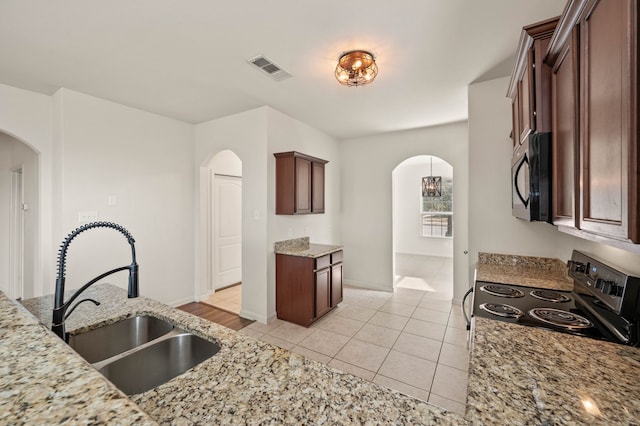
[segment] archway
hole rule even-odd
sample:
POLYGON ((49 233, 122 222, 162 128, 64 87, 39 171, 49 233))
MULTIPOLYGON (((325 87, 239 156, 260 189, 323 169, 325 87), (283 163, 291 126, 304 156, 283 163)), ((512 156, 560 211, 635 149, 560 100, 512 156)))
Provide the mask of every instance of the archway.
POLYGON ((394 288, 404 288, 427 291, 432 299, 452 301, 453 295, 453 167, 443 159, 429 155, 418 155, 402 162, 392 171, 393 235, 394 277, 394 288))
POLYGON ((236 314, 240 313, 241 306, 242 260, 242 162, 236 154, 228 149, 217 153, 204 166, 207 178, 207 184, 200 189, 207 192, 202 199, 206 199, 206 235, 207 243, 202 261, 206 271, 206 297, 202 298, 203 302, 236 314))
POLYGON ((0 207, 0 266, 0 289, 11 298, 17 299, 35 297, 40 291, 36 288, 40 247, 39 232, 40 210, 39 177, 39 154, 28 145, 6 133, 0 132, 0 207))

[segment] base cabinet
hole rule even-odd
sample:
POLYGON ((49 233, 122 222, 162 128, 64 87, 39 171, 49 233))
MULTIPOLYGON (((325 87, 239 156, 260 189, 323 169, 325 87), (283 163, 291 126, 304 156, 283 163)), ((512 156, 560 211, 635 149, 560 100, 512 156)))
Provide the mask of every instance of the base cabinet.
POLYGON ((342 300, 342 250, 316 258, 280 254, 276 254, 276 309, 278 318, 307 327, 337 306, 342 300))

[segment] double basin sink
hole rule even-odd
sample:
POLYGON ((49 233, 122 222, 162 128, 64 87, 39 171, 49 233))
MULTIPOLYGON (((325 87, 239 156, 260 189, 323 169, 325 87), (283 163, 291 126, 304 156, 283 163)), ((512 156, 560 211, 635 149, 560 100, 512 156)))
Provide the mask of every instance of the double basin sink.
POLYGON ((103 375, 128 396, 150 390, 178 376, 216 354, 221 349, 218 344, 201 338, 176 327, 170 323, 151 316, 136 316, 119 322, 69 337, 69 345, 103 375))

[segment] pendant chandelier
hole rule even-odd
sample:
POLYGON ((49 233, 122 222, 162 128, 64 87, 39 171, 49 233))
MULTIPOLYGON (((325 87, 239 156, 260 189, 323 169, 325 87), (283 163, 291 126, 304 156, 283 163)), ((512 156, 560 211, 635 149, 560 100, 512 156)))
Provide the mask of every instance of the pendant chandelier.
POLYGON ((422 180, 422 197, 438 197, 442 196, 442 180, 441 176, 433 176, 433 157, 431 156, 430 172, 431 176, 423 177, 422 180))
POLYGON ((339 83, 348 86, 361 86, 371 83, 376 77, 378 70, 375 60, 375 56, 370 52, 362 50, 354 50, 343 53, 340 57, 335 72, 335 76, 339 83))

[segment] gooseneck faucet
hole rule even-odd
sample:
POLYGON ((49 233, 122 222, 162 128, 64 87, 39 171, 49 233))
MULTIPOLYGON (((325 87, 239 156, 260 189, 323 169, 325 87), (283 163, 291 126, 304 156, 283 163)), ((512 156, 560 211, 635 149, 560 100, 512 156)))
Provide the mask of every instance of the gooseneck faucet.
POLYGON ((136 263, 135 244, 135 240, 125 228, 117 224, 109 222, 94 222, 79 227, 69 234, 62 243, 59 250, 52 325, 51 330, 66 342, 68 342, 68 335, 65 330, 65 321, 80 303, 89 301, 97 305, 101 303, 89 298, 81 300, 67 312, 67 311, 76 298, 89 287, 100 280, 114 273, 125 270, 129 270, 128 289, 128 297, 133 298, 138 297, 138 264, 136 263), (117 268, 102 274, 93 279, 84 285, 77 291, 64 303, 65 277, 66 270, 65 266, 67 251, 70 243, 78 235, 86 230, 100 227, 111 228, 123 234, 126 238, 131 247, 131 251, 132 261, 130 265, 117 268))

